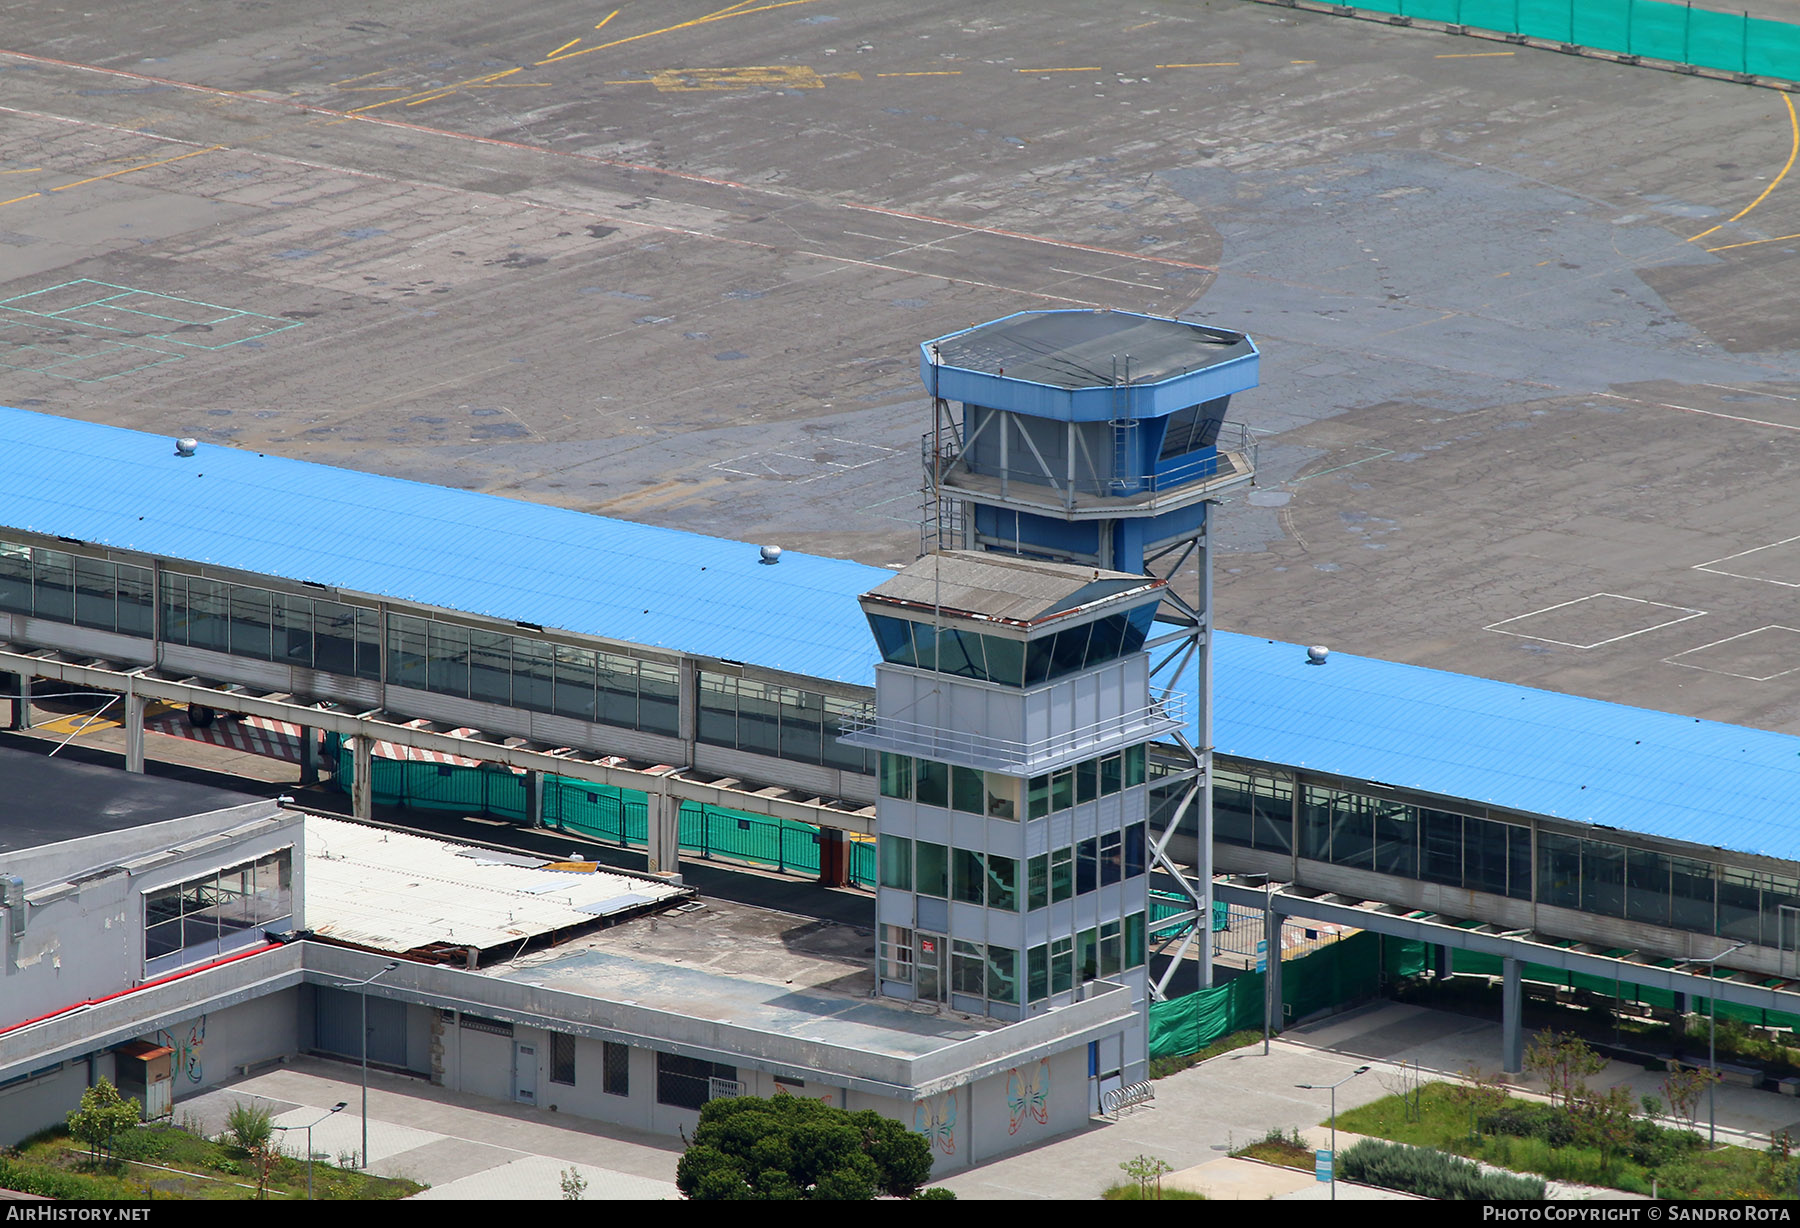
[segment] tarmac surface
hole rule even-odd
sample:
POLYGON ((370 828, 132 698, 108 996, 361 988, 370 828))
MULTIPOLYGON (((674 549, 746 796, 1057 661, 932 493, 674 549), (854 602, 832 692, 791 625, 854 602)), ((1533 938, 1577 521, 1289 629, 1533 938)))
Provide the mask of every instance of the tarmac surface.
MULTIPOLYGON (((0 402, 886 563, 918 552, 917 439, 929 422, 916 370, 920 340, 1022 308, 1098 305, 1177 314, 1248 330, 1264 350, 1263 384, 1232 407, 1259 435, 1260 486, 1219 510, 1216 605, 1224 627, 1774 729, 1800 731, 1791 677, 1800 528, 1787 497, 1800 418, 1800 120, 1783 92, 1239 0, 1106 9, 1074 0, 738 4, 640 0, 596 21, 549 0, 390 6, 363 18, 322 0, 206 7, 124 0, 84 12, 5 2, 0 73, 0 402)), ((1800 5, 1764 0, 1757 15, 1800 18, 1800 5)))
MULTIPOLYGON (((1338 1088, 1338 1112, 1400 1091, 1408 1080, 1454 1078, 1475 1066, 1492 1072, 1498 1065, 1499 1027, 1483 1020, 1406 1005, 1378 1003, 1277 1036, 1266 1056, 1257 1044, 1155 1082, 1156 1099, 1147 1106, 1033 1149, 989 1159, 941 1181, 962 1199, 1085 1200, 1126 1179, 1120 1165, 1142 1154, 1160 1158, 1173 1169, 1164 1184, 1205 1192, 1214 1199, 1328 1200, 1330 1189, 1308 1173, 1226 1155, 1274 1130, 1298 1129, 1311 1147, 1329 1148, 1329 1093, 1296 1086, 1337 1082, 1365 1063, 1373 1068, 1338 1088)), ((554 1200, 562 1198, 561 1175, 572 1167, 587 1180, 586 1200, 673 1198, 680 1141, 435 1088, 422 1081, 375 1071, 369 1075, 369 1154, 371 1170, 429 1183, 426 1199, 554 1200)), ((278 1126, 315 1122, 340 1099, 349 1106, 314 1127, 314 1154, 335 1158, 361 1149, 360 1084, 356 1064, 304 1058, 177 1102, 177 1120, 188 1114, 209 1134, 220 1131, 232 1103, 252 1099, 274 1110, 278 1126)), ((1716 1105, 1719 1140, 1760 1149, 1779 1130, 1800 1131, 1800 1103, 1787 1096, 1721 1084, 1716 1105)), ((1613 1062, 1593 1081, 1596 1087, 1630 1086, 1633 1099, 1659 1091, 1659 1077, 1613 1062)), ((1624 1193, 1551 1184, 1552 1199, 1626 1199, 1624 1193)), ((1408 1196, 1339 1182, 1339 1199, 1394 1199, 1408 1196)), ((1346 1149, 1357 1137, 1340 1130, 1337 1147, 1346 1149)))

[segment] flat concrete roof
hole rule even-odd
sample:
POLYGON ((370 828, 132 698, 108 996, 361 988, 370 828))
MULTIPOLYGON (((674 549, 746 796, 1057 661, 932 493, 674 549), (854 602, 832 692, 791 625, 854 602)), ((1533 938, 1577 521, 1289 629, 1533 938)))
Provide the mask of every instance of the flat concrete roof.
POLYGON ((985 324, 941 340, 937 348, 944 363, 976 372, 1067 389, 1104 387, 1118 383, 1151 383, 1255 353, 1243 335, 1178 321, 1120 312, 1061 312, 1020 314, 985 324))
POLYGON ((0 747, 0 781, 4 781, 5 803, 0 805, 0 854, 124 830, 233 807, 260 800, 254 796, 176 780, 123 772, 114 767, 85 764, 9 747, 0 747))
POLYGON ((941 609, 947 614, 977 617, 1027 627, 1091 604, 1134 593, 1141 596, 1164 585, 1140 575, 973 552, 954 551, 925 556, 865 595, 864 600, 876 605, 891 605, 915 611, 941 609))
POLYGON ((708 898, 696 908, 633 921, 483 969, 488 975, 545 988, 565 990, 723 1023, 895 1057, 917 1057, 1004 1026, 994 1020, 926 1009, 872 997, 875 950, 874 931, 708 898))

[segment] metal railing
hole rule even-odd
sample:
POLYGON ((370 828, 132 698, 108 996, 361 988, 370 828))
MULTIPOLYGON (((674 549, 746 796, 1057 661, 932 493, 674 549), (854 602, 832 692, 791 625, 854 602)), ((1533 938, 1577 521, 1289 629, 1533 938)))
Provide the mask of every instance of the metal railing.
MULTIPOLYGON (((1255 475, 1257 443, 1247 423, 1224 422, 1212 453, 1187 456, 1144 472, 1098 472, 1090 464, 1086 472, 1047 474, 1027 451, 1025 465, 972 467, 960 443, 927 433, 921 436, 921 457, 932 488, 947 494, 1023 495, 1033 491, 1053 493, 1056 500, 1071 509, 1097 499, 1136 502, 1196 493, 1223 483, 1247 480, 1255 475)), ((1110 448, 1103 453, 1106 460, 1113 461, 1110 448)))
POLYGON ((1086 755, 1093 746, 1127 739, 1136 740, 1187 723, 1187 694, 1171 691, 1153 699, 1148 705, 1074 729, 1059 732, 1031 741, 1004 738, 953 728, 873 714, 863 719, 847 718, 841 721, 842 736, 860 744, 926 758, 1021 774, 1066 755, 1086 755))

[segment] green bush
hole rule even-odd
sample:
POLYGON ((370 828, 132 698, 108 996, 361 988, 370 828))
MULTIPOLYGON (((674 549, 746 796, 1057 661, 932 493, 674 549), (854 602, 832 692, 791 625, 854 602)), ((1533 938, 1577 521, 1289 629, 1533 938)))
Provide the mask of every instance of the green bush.
POLYGON ((117 1198, 116 1183, 101 1179, 52 1170, 18 1166, 0 1157, 0 1188, 54 1199, 91 1201, 117 1198))
POLYGON ((1439 1151, 1365 1139, 1344 1151, 1338 1159, 1345 1179, 1418 1194, 1424 1197, 1443 1200, 1542 1200, 1545 1192, 1544 1180, 1505 1174, 1483 1174, 1474 1163, 1439 1151))

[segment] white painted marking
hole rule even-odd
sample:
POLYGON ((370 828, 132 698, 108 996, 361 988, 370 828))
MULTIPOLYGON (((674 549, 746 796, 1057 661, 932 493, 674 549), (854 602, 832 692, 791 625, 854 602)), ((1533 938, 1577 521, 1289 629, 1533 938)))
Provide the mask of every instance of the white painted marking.
POLYGON ((1771 674, 1758 676, 1741 674, 1736 672, 1682 661, 1679 658, 1766 631, 1775 630, 1789 632, 1800 637, 1800 629, 1771 624, 1693 648, 1663 659, 1663 663, 1754 681, 1769 681, 1800 670, 1800 662, 1791 668, 1771 674))
POLYGON ((1704 563, 1695 565, 1693 569, 1736 578, 1742 578, 1792 588, 1800 588, 1800 583, 1777 580, 1762 576, 1727 570, 1717 565, 1749 556, 1758 552, 1800 541, 1800 536, 1780 540, 1704 563))
POLYGON ((1502 634, 1583 650, 1603 646, 1705 615, 1704 611, 1610 593, 1599 592, 1585 597, 1551 605, 1544 608, 1486 625, 1482 629, 1502 634), (1520 631, 1502 630, 1506 625, 1602 597, 1611 598, 1664 609, 1682 611, 1682 616, 1592 643, 1578 644, 1520 631))

